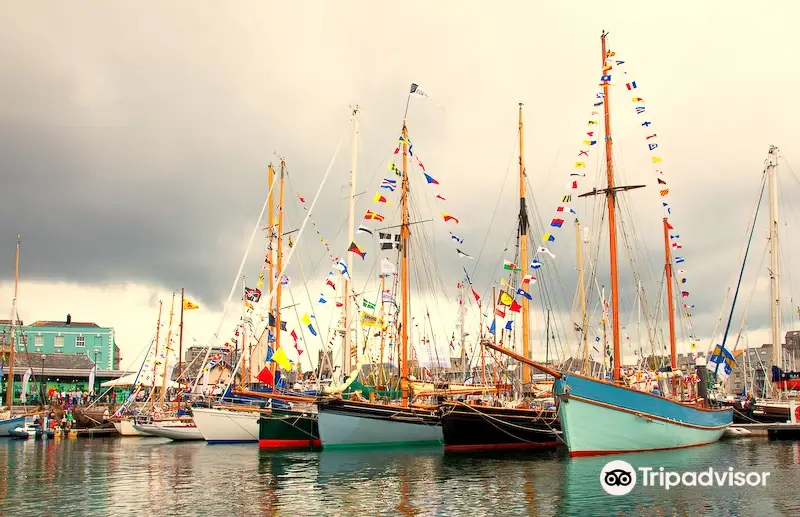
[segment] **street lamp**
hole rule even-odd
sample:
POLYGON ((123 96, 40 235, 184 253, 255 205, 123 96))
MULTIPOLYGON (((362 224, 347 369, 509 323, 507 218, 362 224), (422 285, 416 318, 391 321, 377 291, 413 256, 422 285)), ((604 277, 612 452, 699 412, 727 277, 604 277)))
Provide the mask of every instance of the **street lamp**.
POLYGON ((40 400, 42 401, 42 405, 44 405, 45 399, 45 390, 44 369, 46 357, 46 354, 42 353, 41 358, 42 363, 40 379, 40 400))
POLYGON ((95 378, 93 381, 92 391, 94 394, 94 396, 97 396, 96 384, 97 380, 97 357, 100 351, 96 346, 93 350, 94 357, 95 371, 95 378))

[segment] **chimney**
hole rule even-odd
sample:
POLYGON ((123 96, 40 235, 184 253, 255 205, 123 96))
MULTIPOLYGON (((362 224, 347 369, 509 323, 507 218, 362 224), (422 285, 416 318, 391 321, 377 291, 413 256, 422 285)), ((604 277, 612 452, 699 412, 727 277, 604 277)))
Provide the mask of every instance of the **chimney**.
POLYGON ((70 326, 71 324, 71 314, 67 314, 66 319, 66 326, 70 326))

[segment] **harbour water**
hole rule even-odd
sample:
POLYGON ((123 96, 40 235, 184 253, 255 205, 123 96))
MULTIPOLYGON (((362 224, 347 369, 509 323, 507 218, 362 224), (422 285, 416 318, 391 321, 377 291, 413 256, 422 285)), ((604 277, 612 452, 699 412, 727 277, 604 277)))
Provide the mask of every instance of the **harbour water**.
POLYGON ((677 471, 728 470, 770 472, 766 486, 750 487, 645 487, 637 485, 627 496, 606 495, 599 482, 600 472, 610 457, 568 459, 561 452, 451 455, 437 449, 390 451, 350 451, 286 453, 260 452, 255 445, 208 445, 204 442, 176 443, 160 439, 120 438, 36 441, 0 440, 0 514, 17 517, 56 515, 106 516, 133 515, 192 515, 227 516, 278 515, 361 515, 465 516, 470 515, 757 515, 800 515, 800 495, 795 488, 800 471, 800 444, 755 438, 724 441, 705 447, 659 453, 643 453, 613 457, 626 460, 634 466, 677 471))

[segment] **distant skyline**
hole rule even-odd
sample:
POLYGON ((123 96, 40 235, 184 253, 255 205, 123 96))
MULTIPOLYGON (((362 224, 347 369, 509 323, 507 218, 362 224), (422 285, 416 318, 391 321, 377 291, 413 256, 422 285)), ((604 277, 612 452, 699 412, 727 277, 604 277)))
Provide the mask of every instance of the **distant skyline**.
MULTIPOLYGON (((734 278, 769 145, 780 147, 782 247, 785 332, 797 324, 798 285, 791 269, 800 246, 791 236, 800 219, 800 145, 795 135, 800 106, 796 93, 798 48, 793 31, 800 21, 800 3, 675 2, 655 8, 631 0, 575 6, 510 2, 499 5, 444 1, 433 4, 410 0, 388 18, 384 7, 362 1, 334 5, 322 1, 220 4, 176 1, 142 10, 134 1, 92 6, 10 4, 0 22, 0 63, 8 80, 0 83, 0 148, 5 199, 0 208, 0 319, 10 317, 16 235, 23 234, 19 312, 23 320, 72 318, 115 327, 124 367, 131 366, 156 329, 157 303, 183 288, 202 309, 187 313, 185 346, 207 344, 220 325, 221 311, 267 190, 267 163, 288 162, 287 228, 298 229, 304 213, 297 193, 311 200, 343 134, 344 140, 312 218, 336 257, 345 257, 351 106, 361 107, 361 129, 356 226, 378 188, 400 131, 409 85, 416 82, 443 109, 415 98, 407 119, 414 149, 440 185, 432 191, 417 166, 412 172, 414 194, 426 237, 414 250, 433 264, 431 277, 412 271, 422 290, 413 310, 432 312, 426 335, 436 337, 438 354, 447 354, 457 315, 456 286, 467 266, 478 293, 488 303, 505 259, 515 259, 514 226, 517 210, 517 103, 525 103, 525 158, 533 224, 531 246, 538 246, 570 177, 600 77, 600 30, 608 30, 610 47, 622 56, 651 115, 671 192, 672 221, 681 236, 699 350, 707 350, 720 318, 727 319, 726 291, 734 278), (459 224, 444 224, 432 192, 441 193, 459 224), (465 241, 457 247, 477 259, 458 259, 449 230, 465 241)), ((646 305, 656 314, 663 260, 660 201, 648 152, 625 85, 616 81, 611 96, 616 173, 620 184, 644 184, 648 187, 622 196, 623 217, 637 236, 635 260, 647 289, 646 305)), ((577 349, 570 315, 576 283, 573 219, 567 217, 551 248, 559 261, 541 279, 550 290, 533 294, 533 350, 544 358, 546 306, 552 305, 556 339, 563 359, 577 349)), ((746 338, 752 347, 769 342, 768 280, 764 263, 766 212, 762 212, 728 343, 738 335, 742 311, 749 310, 746 338)), ((335 324, 329 304, 312 306, 325 284, 331 259, 310 224, 288 269, 300 316, 313 310, 324 328, 335 324), (299 263, 309 283, 303 291, 299 263)), ((636 341, 636 286, 627 254, 621 253, 621 312, 628 341, 636 341)), ((377 243, 357 235, 368 256, 354 261, 355 287, 378 294, 372 259, 380 254, 377 243)), ((601 154, 592 152, 580 192, 604 187, 601 154)), ((573 204, 582 224, 598 231, 597 200, 586 198, 573 204)), ((243 273, 254 285, 265 248, 261 233, 243 273)), ((595 291, 607 286, 607 240, 602 240, 595 291)), ((225 342, 242 306, 236 301, 219 337, 225 342)), ((477 332, 478 310, 472 306, 466 320, 471 335, 477 332)), ((591 324, 599 330, 597 296, 592 299, 591 324)), ((307 336, 313 357, 323 339, 307 336)), ((398 205, 384 212, 394 219, 398 205)), ((289 326, 300 328, 292 312, 289 326)))

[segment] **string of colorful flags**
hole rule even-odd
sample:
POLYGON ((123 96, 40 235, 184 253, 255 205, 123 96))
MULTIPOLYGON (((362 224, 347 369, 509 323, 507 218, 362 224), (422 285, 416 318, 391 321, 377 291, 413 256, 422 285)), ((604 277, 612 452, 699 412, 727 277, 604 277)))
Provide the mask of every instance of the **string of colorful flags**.
MULTIPOLYGON (((693 328, 690 309, 694 309, 694 305, 689 303, 690 293, 687 289, 688 279, 685 267, 685 259, 683 255, 683 245, 679 242, 680 236, 668 219, 672 214, 672 208, 668 202, 671 191, 665 177, 663 161, 660 155, 660 143, 645 102, 643 98, 634 94, 632 100, 635 114, 641 118, 640 126, 645 135, 644 142, 651 155, 650 160, 656 176, 664 216, 667 220, 668 235, 671 245, 672 259, 677 268, 675 269, 677 280, 681 287, 680 295, 684 314, 686 317, 688 334, 692 342, 692 350, 696 349, 696 338, 693 328)), ((616 59, 614 51, 608 51, 604 68, 604 75, 611 81, 611 71, 615 68, 623 73, 623 81, 627 90, 638 94, 638 86, 636 81, 628 78, 625 61, 616 59)))

